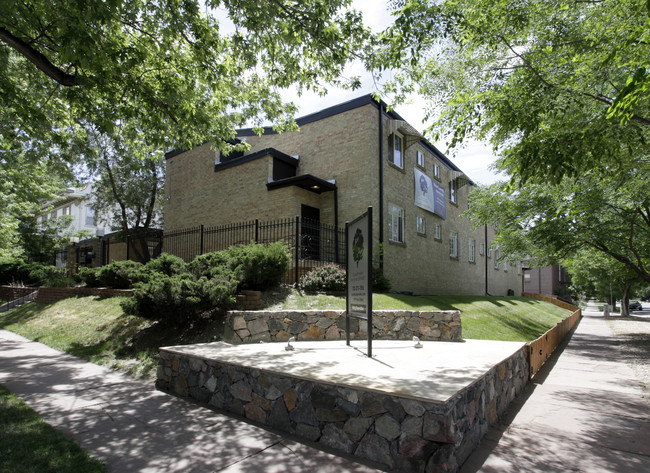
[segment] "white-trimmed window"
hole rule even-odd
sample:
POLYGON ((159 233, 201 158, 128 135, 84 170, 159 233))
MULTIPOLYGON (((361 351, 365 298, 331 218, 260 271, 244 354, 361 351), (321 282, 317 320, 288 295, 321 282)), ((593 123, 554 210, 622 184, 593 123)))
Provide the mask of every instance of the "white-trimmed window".
POLYGON ((435 224, 434 227, 434 239, 441 240, 442 240, 441 233, 441 225, 439 224, 435 224))
POLYGON ((418 234, 425 235, 426 233, 425 220, 423 216, 417 216, 416 221, 416 229, 418 234))
POLYGON ((71 206, 66 206, 63 210, 62 214, 65 215, 70 215, 71 213, 71 206))
POLYGON ((438 164, 434 163, 433 168, 433 177, 439 180, 440 178, 440 167, 438 164))
POLYGON ((389 229, 390 241, 401 243, 405 242, 404 241, 404 210, 401 208, 393 205, 389 205, 389 217, 388 221, 389 229))
POLYGON ((498 250, 495 250, 494 253, 494 269, 499 269, 499 264, 498 257, 499 253, 498 250))
POLYGON ((417 151, 417 166, 424 169, 425 166, 424 155, 421 151, 417 151))
POLYGON ((507 261, 504 261, 503 264, 503 271, 506 272, 508 271, 508 265, 507 261))
POLYGON ((484 243, 480 243, 479 248, 479 253, 482 257, 485 253, 485 245, 484 243))
POLYGON ((449 198, 452 203, 457 203, 457 196, 456 181, 457 180, 453 179, 449 182, 449 198))
POLYGON ((394 133, 391 137, 392 147, 389 158, 392 163, 400 168, 404 167, 403 157, 404 153, 403 146, 403 137, 397 133, 394 133))
POLYGON ((487 258, 491 258, 492 251, 490 247, 488 247, 487 250, 487 258))
POLYGON ((89 206, 86 206, 86 219, 85 224, 88 226, 95 226, 95 213, 93 209, 89 206))
POLYGON ((475 262, 475 240, 471 239, 470 238, 468 245, 469 245, 468 260, 470 262, 475 262))
POLYGON ((516 267, 517 265, 517 274, 520 275, 521 275, 522 267, 521 262, 517 262, 516 267))
POLYGON ((450 232, 449 245, 449 256, 452 258, 458 258, 458 233, 456 232, 450 232))

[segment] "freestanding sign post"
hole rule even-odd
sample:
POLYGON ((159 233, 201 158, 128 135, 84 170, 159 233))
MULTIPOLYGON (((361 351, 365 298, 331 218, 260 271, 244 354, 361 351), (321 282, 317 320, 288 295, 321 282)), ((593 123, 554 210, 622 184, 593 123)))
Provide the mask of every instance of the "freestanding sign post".
POLYGON ((366 320, 367 324, 368 343, 367 356, 372 358, 372 339, 373 335, 372 314, 372 246, 373 242, 372 233, 372 207, 368 207, 367 211, 352 222, 346 222, 346 254, 347 276, 346 313, 346 343, 350 346, 350 317, 366 320))

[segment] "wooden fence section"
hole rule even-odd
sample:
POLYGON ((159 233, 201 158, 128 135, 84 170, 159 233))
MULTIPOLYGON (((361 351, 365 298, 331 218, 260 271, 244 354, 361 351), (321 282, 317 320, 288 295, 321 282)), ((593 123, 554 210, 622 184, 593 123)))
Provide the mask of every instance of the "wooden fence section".
POLYGON ((556 296, 552 296, 544 295, 536 293, 523 292, 522 297, 532 298, 545 301, 553 304, 557 306, 568 310, 575 311, 579 309, 577 306, 570 304, 558 299, 556 296))
POLYGON ((524 293, 523 297, 533 298, 546 301, 563 308, 573 311, 572 315, 560 322, 554 327, 537 339, 529 343, 530 373, 531 378, 537 373, 559 344, 563 341, 566 336, 575 326, 581 317, 581 309, 577 307, 554 298, 553 297, 530 293, 524 293))

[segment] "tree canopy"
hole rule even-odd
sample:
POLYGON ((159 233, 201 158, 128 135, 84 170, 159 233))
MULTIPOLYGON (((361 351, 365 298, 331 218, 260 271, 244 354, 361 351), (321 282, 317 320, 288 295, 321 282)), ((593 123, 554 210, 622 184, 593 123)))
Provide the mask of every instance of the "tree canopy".
POLYGON ((6 0, 0 10, 0 201, 6 204, 0 210, 0 246, 8 247, 15 240, 18 218, 28 207, 32 212, 39 202, 52 196, 56 186, 72 183, 72 169, 86 154, 78 152, 78 141, 86 138, 88 125, 97 133, 131 143, 142 139, 142 146, 154 149, 190 148, 208 140, 225 149, 238 127, 272 122, 278 130, 294 127, 295 104, 283 102, 280 91, 291 86, 324 93, 328 84, 335 83, 355 87, 360 84, 356 78, 342 79, 343 68, 361 49, 368 34, 358 13, 348 8, 351 0, 272 0, 261 2, 250 0, 133 0, 92 2, 60 0, 6 0))
POLYGON ((496 224, 497 236, 495 241, 501 249, 502 254, 517 258, 533 257, 533 265, 540 266, 557 263, 574 256, 583 249, 592 249, 619 263, 650 284, 650 196, 647 185, 647 166, 644 173, 632 168, 625 173, 604 176, 597 172, 588 172, 576 178, 564 178, 559 184, 543 183, 528 183, 525 187, 518 188, 507 183, 498 183, 488 187, 480 187, 470 194, 470 209, 467 214, 478 224, 496 224))
POLYGON ((282 102, 278 90, 291 86, 320 90, 327 81, 339 81, 343 68, 359 48, 367 33, 358 13, 344 8, 350 0, 272 0, 262 3, 251 0, 161 0, 146 2, 135 0, 98 2, 37 0, 28 2, 8 0, 0 13, 0 103, 4 116, 13 116, 16 129, 34 138, 53 131, 68 132, 80 118, 93 123, 102 132, 109 132, 121 121, 137 121, 150 144, 159 147, 190 147, 210 139, 222 143, 234 134, 234 128, 249 122, 260 123, 266 119, 283 127, 289 123, 295 107, 282 102), (219 19, 219 14, 233 23, 232 31, 226 31, 219 19))
POLYGON ((429 117, 437 117, 432 129, 436 138, 452 131, 451 147, 470 137, 489 139, 501 157, 498 165, 521 183, 531 179, 560 181, 563 176, 574 176, 596 168, 604 172, 613 172, 648 161, 648 142, 650 130, 650 4, 643 0, 610 0, 577 2, 566 0, 526 0, 518 2, 503 0, 455 0, 451 1, 395 0, 392 4, 396 17, 395 24, 383 34, 381 54, 376 56, 370 67, 398 69, 394 81, 386 86, 388 92, 418 92, 427 99, 429 117))

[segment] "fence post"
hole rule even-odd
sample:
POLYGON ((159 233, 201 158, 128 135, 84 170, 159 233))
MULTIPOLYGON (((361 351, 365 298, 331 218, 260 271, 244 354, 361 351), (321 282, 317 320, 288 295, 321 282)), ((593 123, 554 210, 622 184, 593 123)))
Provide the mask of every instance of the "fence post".
POLYGON ((295 274, 295 278, 296 288, 299 284, 299 265, 300 243, 300 219, 297 215, 295 219, 296 224, 295 243, 295 253, 294 258, 295 274))
POLYGON ((130 260, 130 235, 127 234, 126 237, 126 259, 127 261, 130 260))
POLYGON ((200 229, 200 254, 202 255, 204 252, 204 226, 205 225, 201 224, 200 229))
POLYGON ((259 219, 255 219, 255 240, 254 240, 256 244, 259 243, 259 219))

